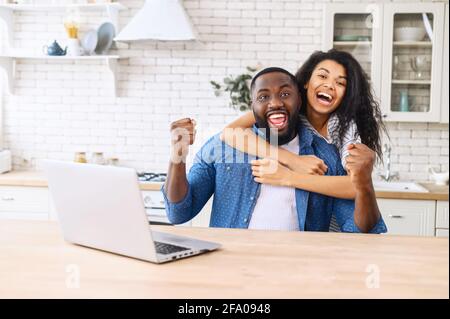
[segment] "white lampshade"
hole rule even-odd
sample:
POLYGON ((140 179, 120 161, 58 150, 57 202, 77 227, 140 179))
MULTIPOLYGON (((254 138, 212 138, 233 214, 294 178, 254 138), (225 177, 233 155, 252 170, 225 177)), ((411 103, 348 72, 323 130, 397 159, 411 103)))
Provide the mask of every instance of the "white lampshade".
POLYGON ((189 18, 182 5, 179 0, 146 0, 143 7, 122 30, 115 39, 117 41, 132 41, 147 40, 151 39, 156 40, 179 41, 184 40, 194 40, 196 36, 189 18))

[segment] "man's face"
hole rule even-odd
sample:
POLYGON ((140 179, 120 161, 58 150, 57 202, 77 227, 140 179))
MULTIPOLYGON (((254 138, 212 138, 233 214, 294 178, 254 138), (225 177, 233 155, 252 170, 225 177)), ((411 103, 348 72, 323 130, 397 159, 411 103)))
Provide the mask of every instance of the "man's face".
POLYGON ((260 128, 270 129, 271 134, 267 134, 267 137, 278 138, 278 144, 281 145, 285 144, 291 140, 296 136, 299 112, 301 102, 298 90, 292 79, 286 74, 279 72, 271 72, 260 76, 256 79, 252 93, 252 107, 256 121, 257 126, 260 128))

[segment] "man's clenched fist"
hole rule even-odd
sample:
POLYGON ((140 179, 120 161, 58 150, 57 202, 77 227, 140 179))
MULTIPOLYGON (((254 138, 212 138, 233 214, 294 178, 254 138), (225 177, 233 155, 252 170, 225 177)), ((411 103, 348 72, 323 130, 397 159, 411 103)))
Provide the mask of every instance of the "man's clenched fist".
POLYGON ((193 144, 195 139, 195 129, 196 123, 194 119, 184 118, 171 123, 170 125, 171 137, 171 161, 177 164, 185 161, 188 154, 189 146, 193 144))

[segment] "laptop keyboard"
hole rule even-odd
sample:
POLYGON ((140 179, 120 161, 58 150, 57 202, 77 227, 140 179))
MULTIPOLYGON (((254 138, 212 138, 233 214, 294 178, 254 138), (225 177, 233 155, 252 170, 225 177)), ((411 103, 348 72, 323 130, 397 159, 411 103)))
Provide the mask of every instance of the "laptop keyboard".
POLYGON ((179 246, 165 243, 154 241, 156 250, 157 253, 167 255, 165 254, 170 254, 182 251, 189 250, 189 248, 179 246))

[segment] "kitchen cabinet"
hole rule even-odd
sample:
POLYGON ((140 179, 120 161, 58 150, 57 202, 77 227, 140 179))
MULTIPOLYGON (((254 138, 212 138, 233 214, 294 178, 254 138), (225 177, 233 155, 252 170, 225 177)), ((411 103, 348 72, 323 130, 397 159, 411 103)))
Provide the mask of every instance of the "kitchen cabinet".
POLYGON ((55 215, 50 213, 51 209, 49 194, 48 188, 34 187, 0 186, 0 219, 15 219, 38 220, 47 220, 55 215))
POLYGON ((162 193, 159 191, 141 191, 145 208, 149 221, 160 223, 171 224, 167 218, 164 199, 162 193))
POLYGON ((436 237, 443 237, 448 238, 449 236, 449 230, 447 229, 437 229, 436 232, 436 237))
POLYGON ((6 27, 6 47, 0 46, 0 67, 5 72, 9 94, 13 94, 14 90, 15 67, 17 62, 21 59, 45 60, 53 63, 70 60, 75 61, 95 61, 105 64, 113 79, 113 86, 114 94, 117 95, 117 83, 118 61, 126 58, 115 55, 72 56, 51 56, 43 55, 40 50, 36 52, 32 52, 16 47, 14 43, 14 13, 26 11, 33 12, 45 12, 54 11, 64 13, 71 10, 75 10, 81 12, 99 12, 103 11, 107 13, 108 19, 114 26, 117 34, 119 29, 118 18, 118 12, 127 8, 119 3, 104 3, 100 4, 49 4, 45 5, 31 4, 0 4, 0 18, 6 27))
MULTIPOLYGON (((47 187, 13 186, 0 186, 0 219, 16 219, 39 220, 57 220, 57 214, 49 191, 47 187)), ((149 221, 157 223, 170 224, 166 214, 164 199, 162 194, 159 190, 151 191, 141 191, 144 205, 149 221)), ((209 222, 213 198, 211 198, 197 216, 189 222, 179 225, 180 226, 209 227, 209 222)))
MULTIPOLYGON (((170 222, 167 217, 165 206, 164 197, 160 191, 144 191, 142 192, 144 204, 149 220, 153 222, 165 223, 170 224, 170 222)), ((210 215, 212 207, 213 197, 211 197, 209 201, 205 205, 202 210, 195 218, 188 222, 180 225, 182 226, 205 227, 209 227, 210 215)))
POLYGON ((439 237, 449 237, 449 202, 447 201, 437 201, 436 214, 436 236, 439 237))
POLYGON ((333 48, 349 52, 355 56, 361 64, 368 75, 375 95, 380 104, 385 121, 428 122, 443 122, 441 109, 445 106, 440 101, 445 98, 442 88, 442 82, 443 76, 448 77, 448 61, 443 60, 444 42, 448 42, 448 36, 444 40, 444 20, 445 3, 424 3, 404 4, 400 3, 370 4, 341 3, 326 5, 323 34, 324 41, 322 49, 327 50, 333 48), (432 31, 428 36, 427 29, 432 31), (447 67, 443 66, 447 61, 447 67))
POLYGON ((415 3, 414 5, 408 4, 386 4, 384 10, 383 36, 384 42, 383 50, 384 54, 382 83, 383 83, 381 100, 383 112, 389 121, 430 122, 440 122, 442 65, 443 61, 442 56, 444 40, 444 3, 415 3), (404 41, 395 34, 401 30, 409 30, 404 27, 410 28, 414 27, 423 32, 424 37, 411 41, 404 41), (431 24, 432 32, 431 38, 425 31, 427 20, 431 24))
POLYGON ((383 14, 383 6, 378 4, 337 3, 335 4, 327 4, 324 11, 323 42, 323 50, 326 51, 333 48, 351 53, 360 63, 369 78, 375 94, 378 98, 381 96, 381 76, 380 67, 382 64, 382 29, 380 24, 383 14))
POLYGON ((389 199, 378 199, 377 201, 381 213, 388 229, 388 235, 399 235, 422 236, 435 236, 436 205, 436 201, 426 200, 411 200, 389 199))
MULTIPOLYGON (((449 224, 449 204, 445 197, 441 197, 433 199, 400 199, 394 198, 378 198, 377 201, 384 219, 388 227, 388 234, 398 234, 424 236, 444 236, 448 234, 449 224)), ((9 173, 2 175, 4 179, 0 181, 0 219, 14 219, 57 220, 56 210, 53 205, 53 201, 47 187, 47 182, 38 174, 29 174, 9 173)), ((162 223, 169 223, 166 215, 164 199, 159 189, 161 185, 145 185, 141 191, 146 212, 150 221, 162 223)), ((180 226, 208 227, 211 213, 213 196, 195 218, 180 226)))

